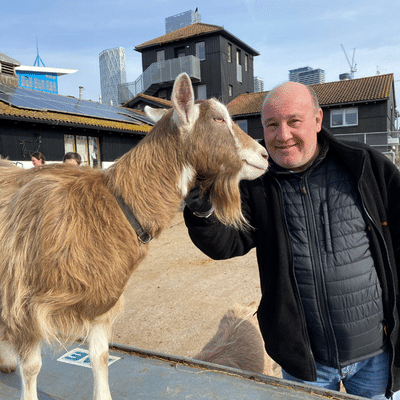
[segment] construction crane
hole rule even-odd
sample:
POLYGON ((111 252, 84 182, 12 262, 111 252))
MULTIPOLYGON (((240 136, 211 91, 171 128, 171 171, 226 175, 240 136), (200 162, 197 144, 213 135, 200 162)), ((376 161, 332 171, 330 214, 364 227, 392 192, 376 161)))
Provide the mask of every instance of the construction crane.
POLYGON ((351 79, 354 79, 354 73, 357 72, 355 60, 355 47, 353 50, 353 55, 351 64, 350 61, 344 48, 342 44, 341 45, 341 46, 346 57, 348 63, 350 67, 350 75, 351 79))

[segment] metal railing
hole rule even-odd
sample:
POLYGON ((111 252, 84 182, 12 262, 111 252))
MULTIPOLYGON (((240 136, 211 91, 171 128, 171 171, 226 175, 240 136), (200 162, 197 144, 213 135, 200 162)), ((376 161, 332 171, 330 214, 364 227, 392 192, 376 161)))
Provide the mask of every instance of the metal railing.
POLYGON ((400 131, 388 131, 384 132, 377 132, 355 133, 351 133, 335 134, 333 131, 334 136, 340 139, 346 140, 357 141, 365 143, 373 147, 376 146, 390 146, 394 144, 399 143, 399 139, 400 131))
POLYGON ((400 169, 400 161, 399 157, 400 151, 400 141, 399 139, 400 131, 388 131, 384 132, 374 132, 358 133, 336 134, 333 135, 339 139, 354 141, 358 141, 369 145, 379 150, 387 157, 400 169))
POLYGON ((200 81, 201 77, 200 66, 200 59, 191 55, 158 62, 152 64, 146 69, 142 75, 133 82, 118 84, 118 99, 120 104, 125 103, 140 93, 154 94, 161 84, 173 82, 179 74, 185 72, 192 78, 200 81), (156 87, 152 90, 150 89, 156 87))

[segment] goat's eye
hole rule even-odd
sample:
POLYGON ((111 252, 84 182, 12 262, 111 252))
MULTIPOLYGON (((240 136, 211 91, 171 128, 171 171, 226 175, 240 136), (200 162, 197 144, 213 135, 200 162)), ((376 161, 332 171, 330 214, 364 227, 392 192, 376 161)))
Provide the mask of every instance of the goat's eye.
POLYGON ((223 118, 215 117, 214 120, 215 122, 220 123, 224 122, 224 119, 223 118))

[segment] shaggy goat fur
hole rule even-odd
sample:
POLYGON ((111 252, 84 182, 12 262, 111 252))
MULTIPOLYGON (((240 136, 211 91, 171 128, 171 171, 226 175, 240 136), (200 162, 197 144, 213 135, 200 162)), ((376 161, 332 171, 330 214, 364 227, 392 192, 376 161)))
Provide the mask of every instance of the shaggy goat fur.
POLYGON ((89 343, 89 351, 94 377, 94 399, 111 400, 108 384, 108 343, 112 323, 121 307, 121 296, 132 273, 145 256, 149 246, 139 242, 138 237, 118 205, 115 195, 120 196, 131 209, 143 227, 151 236, 156 237, 170 222, 187 193, 194 187, 197 174, 203 175, 211 192, 217 215, 224 223, 237 227, 241 225, 241 218, 238 183, 241 178, 252 179, 262 174, 267 167, 265 150, 233 125, 225 108, 215 99, 196 105, 190 80, 184 73, 175 80, 172 101, 174 108, 163 117, 140 143, 105 171, 66 165, 48 165, 24 170, 5 160, 0 162, 0 294, 1 308, 0 331, 0 371, 7 372, 14 370, 19 359, 22 382, 22 400, 36 400, 36 378, 41 366, 40 347, 43 340, 51 343, 86 337, 89 343))
POLYGON ((194 358, 195 359, 261 374, 277 377, 282 377, 281 370, 278 364, 269 357, 266 352, 256 316, 257 307, 256 302, 252 302, 248 307, 237 306, 227 312, 222 318, 219 325, 217 333, 213 337, 194 358))

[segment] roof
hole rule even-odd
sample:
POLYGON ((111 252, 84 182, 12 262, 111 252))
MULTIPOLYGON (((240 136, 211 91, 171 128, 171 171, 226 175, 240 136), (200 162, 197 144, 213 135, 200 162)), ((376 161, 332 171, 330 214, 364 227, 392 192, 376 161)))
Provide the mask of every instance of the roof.
POLYGON ((75 69, 57 68, 47 67, 31 66, 21 65, 15 68, 16 72, 34 72, 50 74, 54 74, 58 76, 60 76, 68 74, 77 72, 77 70, 75 69))
POLYGON ((6 55, 2 53, 0 53, 0 62, 3 62, 11 64, 17 66, 21 65, 20 64, 19 62, 6 55))
MULTIPOLYGON (((375 101, 385 100, 389 99, 394 80, 394 74, 388 74, 342 81, 331 82, 327 83, 310 85, 316 93, 321 106, 328 106, 351 103, 375 101)), ((240 95, 230 102, 227 107, 231 115, 243 115, 256 114, 260 113, 263 100, 268 91, 264 92, 250 93, 240 95)))
POLYGON ((163 107, 166 107, 171 108, 173 103, 169 100, 163 99, 156 97, 144 94, 145 93, 140 93, 124 104, 121 106, 131 108, 136 104, 142 102, 156 103, 163 107))
POLYGON ((203 36, 219 32, 224 35, 238 43, 240 43, 241 46, 254 55, 260 55, 257 51, 253 49, 242 41, 220 26, 201 23, 194 23, 161 36, 151 40, 143 43, 135 47, 135 50, 140 52, 147 48, 155 46, 159 46, 171 43, 203 36))
POLYGON ((91 127, 95 129, 106 129, 142 133, 146 133, 150 131, 152 127, 149 125, 144 124, 140 125, 132 123, 121 122, 84 116, 74 115, 56 112, 21 109, 4 103, 0 100, 0 118, 26 120, 28 123, 33 121, 38 122, 48 123, 56 125, 66 125, 87 127, 91 127))
POLYGON ((134 110, 115 106, 111 106, 85 100, 79 100, 73 97, 64 96, 42 92, 0 84, 0 118, 10 119, 31 122, 38 122, 56 125, 90 127, 93 129, 103 129, 117 131, 135 132, 144 134, 150 131, 153 124, 151 120, 134 110))
POLYGON ((329 105, 379 100, 387 100, 390 96, 394 81, 394 77, 393 72, 389 74, 381 75, 377 75, 369 77, 349 80, 332 82, 321 84, 310 85, 315 91, 321 105, 329 105))

